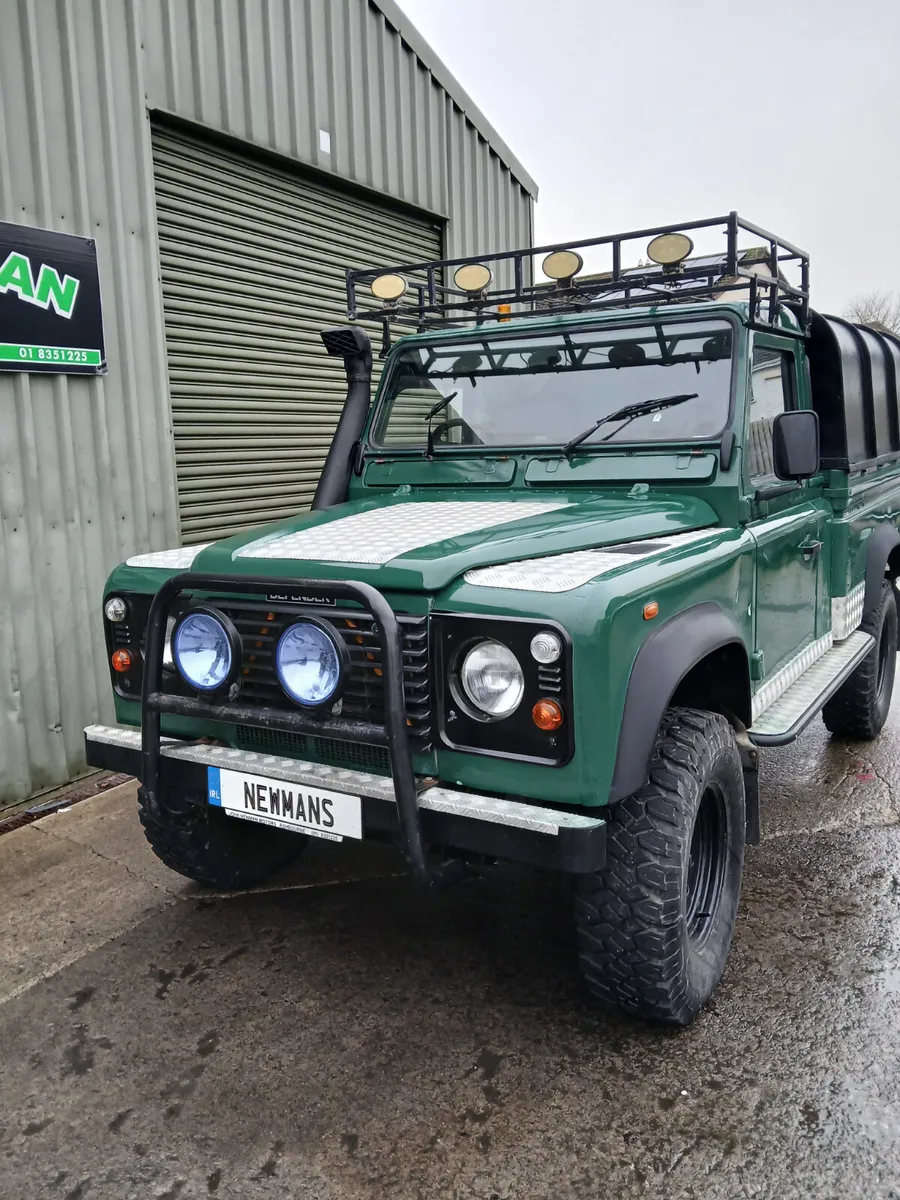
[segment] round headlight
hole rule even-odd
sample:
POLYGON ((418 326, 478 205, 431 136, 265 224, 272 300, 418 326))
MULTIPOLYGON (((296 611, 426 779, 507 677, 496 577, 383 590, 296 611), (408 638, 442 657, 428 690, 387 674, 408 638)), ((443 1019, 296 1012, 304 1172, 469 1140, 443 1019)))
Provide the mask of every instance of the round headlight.
POLYGON ((480 710, 490 716, 501 718, 511 715, 520 704, 524 691, 524 676, 516 656, 504 645, 495 641, 482 641, 467 652, 461 666, 459 678, 465 696, 480 710))
POLYGON ((308 622, 299 622, 289 627, 282 635, 276 650, 275 661, 278 678, 285 692, 297 703, 307 707, 316 707, 327 703, 336 696, 341 680, 342 654, 337 641, 321 626, 308 622))
POLYGON ((188 614, 178 622, 172 637, 172 654, 174 662, 183 678, 192 687, 202 691, 214 691, 222 687, 229 679, 234 663, 234 652, 231 638, 221 619, 206 611, 195 611, 188 614))
POLYGON ((128 612, 128 606, 126 601, 122 597, 116 596, 112 596, 105 601, 104 612, 106 617, 110 622, 119 623, 126 619, 128 612))

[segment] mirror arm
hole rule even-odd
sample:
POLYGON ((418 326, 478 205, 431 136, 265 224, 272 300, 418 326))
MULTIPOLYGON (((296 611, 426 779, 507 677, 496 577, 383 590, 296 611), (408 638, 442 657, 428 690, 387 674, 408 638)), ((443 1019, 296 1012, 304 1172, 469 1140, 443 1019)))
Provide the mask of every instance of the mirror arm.
POLYGON ((786 482, 781 484, 772 485, 757 489, 754 495, 755 502, 762 502, 775 499, 801 490, 801 486, 799 482, 786 482))

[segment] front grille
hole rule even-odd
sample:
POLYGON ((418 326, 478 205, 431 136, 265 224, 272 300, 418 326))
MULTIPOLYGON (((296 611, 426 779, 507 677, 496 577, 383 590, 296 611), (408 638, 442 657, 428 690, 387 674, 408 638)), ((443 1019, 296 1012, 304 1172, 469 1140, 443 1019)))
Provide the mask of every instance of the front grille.
MULTIPOLYGON (((231 619, 241 636, 243 652, 240 698, 241 703, 284 709, 295 707, 282 690, 274 668, 274 652, 281 634, 295 621, 311 616, 327 621, 344 640, 350 654, 350 668, 341 699, 340 717, 383 724, 385 719, 382 651, 373 616, 358 609, 308 608, 301 610, 257 603, 233 604, 214 601, 216 607, 231 619)), ((403 645, 403 669, 409 731, 414 750, 430 750, 432 739, 431 692, 429 669, 427 616, 398 615, 403 645)))
POLYGON ((389 776, 391 772, 390 756, 386 747, 354 742, 345 742, 330 738, 291 733, 246 726, 238 726, 235 733, 235 740, 238 748, 296 758, 310 759, 331 765, 367 771, 376 774, 389 776))

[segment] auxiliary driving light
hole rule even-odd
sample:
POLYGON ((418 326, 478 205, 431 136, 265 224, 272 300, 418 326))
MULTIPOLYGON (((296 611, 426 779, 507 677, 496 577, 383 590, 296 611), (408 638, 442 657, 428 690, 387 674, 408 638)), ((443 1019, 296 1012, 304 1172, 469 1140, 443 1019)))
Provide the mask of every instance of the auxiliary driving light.
POLYGON ((346 647, 320 625, 309 621, 300 621, 287 628, 279 640, 275 655, 276 672, 282 687, 289 697, 302 706, 313 708, 326 704, 335 698, 342 680, 344 661, 347 656, 346 647))
POLYGON ((558 282, 565 282, 573 278, 583 268, 583 260, 579 253, 569 250, 563 250, 550 253, 542 261, 542 270, 545 276, 558 282))
POLYGON ((681 262, 689 256, 693 250, 694 244, 691 238, 682 233, 666 233, 657 236, 649 244, 647 248, 647 254, 651 261, 663 266, 674 266, 681 262))
POLYGON ((222 616, 206 610, 192 610, 179 620, 172 635, 172 656, 177 669, 188 684, 199 691, 211 692, 222 688, 230 679, 236 666, 235 649, 238 644, 236 633, 231 633, 225 624, 222 616))
POLYGON ((397 302, 405 293, 408 287, 406 280, 396 274, 385 274, 377 277, 370 283, 371 291, 376 298, 388 303, 397 302))
POLYGON ((493 278, 493 273, 485 264, 466 264, 458 268, 454 275, 454 284, 461 290, 473 294, 481 293, 489 286, 493 278))

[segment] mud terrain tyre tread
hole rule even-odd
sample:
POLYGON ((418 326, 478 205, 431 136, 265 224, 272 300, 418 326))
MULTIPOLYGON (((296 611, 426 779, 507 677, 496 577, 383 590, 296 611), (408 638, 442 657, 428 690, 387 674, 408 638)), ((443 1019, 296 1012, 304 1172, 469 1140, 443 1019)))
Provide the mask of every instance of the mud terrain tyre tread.
POLYGON ((582 976, 592 996, 604 1004, 666 1024, 685 1026, 693 1021, 719 981, 727 959, 739 900, 745 838, 745 806, 742 768, 731 728, 723 716, 703 711, 671 707, 664 715, 653 751, 648 784, 610 810, 607 867, 576 880, 576 923, 582 976), (723 792, 725 859, 719 900, 705 940, 699 947, 688 939, 686 895, 694 822, 710 781, 723 792))
POLYGON ((151 849, 167 867, 199 883, 221 890, 233 890, 257 885, 294 861, 304 849, 308 839, 302 835, 232 818, 207 806, 205 795, 197 796, 198 804, 184 795, 163 793, 152 811, 143 789, 138 792, 139 816, 151 849))
POLYGON ((892 580, 884 579, 879 605, 872 617, 862 623, 860 629, 875 636, 876 641, 870 652, 849 678, 823 708, 822 715, 826 728, 835 736, 856 740, 870 740, 877 736, 885 722, 889 711, 896 667, 898 628, 897 604, 892 580), (882 680, 883 686, 879 689, 879 666, 883 652, 886 656, 885 669, 888 673, 882 680))

